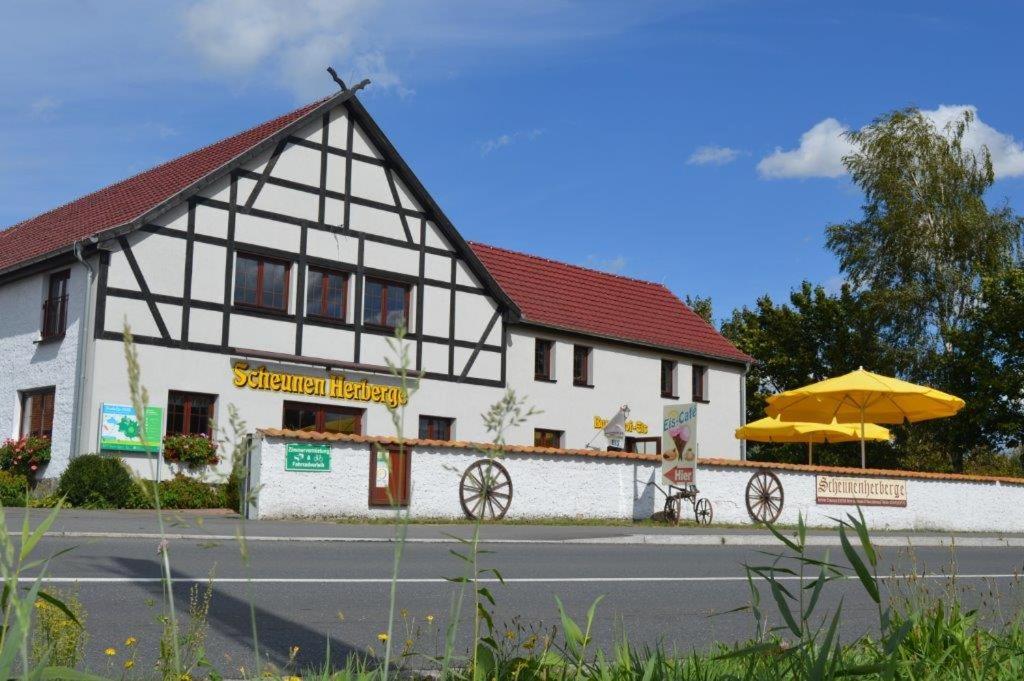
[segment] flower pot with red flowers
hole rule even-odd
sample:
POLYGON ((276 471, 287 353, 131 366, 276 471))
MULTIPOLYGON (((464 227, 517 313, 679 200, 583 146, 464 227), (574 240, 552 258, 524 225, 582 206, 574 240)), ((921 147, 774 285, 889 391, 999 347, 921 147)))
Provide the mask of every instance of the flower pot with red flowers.
POLYGON ((0 470, 5 470, 24 477, 34 486, 38 474, 51 460, 51 443, 49 438, 34 436, 5 440, 0 447, 0 470))
POLYGON ((163 440, 163 455, 166 462, 193 469, 217 464, 220 459, 216 452, 217 444, 209 435, 166 435, 163 440))

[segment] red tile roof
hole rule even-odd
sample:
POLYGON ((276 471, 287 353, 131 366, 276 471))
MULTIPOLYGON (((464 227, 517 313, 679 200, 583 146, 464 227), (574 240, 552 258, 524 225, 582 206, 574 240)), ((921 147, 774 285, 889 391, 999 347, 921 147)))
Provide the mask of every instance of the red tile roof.
POLYGON ((753 360, 734 346, 663 285, 607 273, 479 243, 470 242, 472 249, 499 284, 520 309, 526 321, 544 325, 617 339, 648 344, 684 352, 742 362, 753 360))
POLYGON ((324 100, 320 100, 257 126, 92 193, 0 232, 0 271, 71 246, 76 241, 133 221, 229 162, 319 106, 324 100))

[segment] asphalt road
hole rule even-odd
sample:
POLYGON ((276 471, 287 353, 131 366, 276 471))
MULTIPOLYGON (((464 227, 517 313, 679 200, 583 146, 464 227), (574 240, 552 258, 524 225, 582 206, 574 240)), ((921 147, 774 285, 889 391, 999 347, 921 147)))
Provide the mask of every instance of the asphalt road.
MULTIPOLYGON (((216 518, 168 528, 171 533, 222 538, 173 539, 169 547, 178 609, 185 610, 192 587, 212 590, 206 651, 210 660, 228 676, 253 664, 251 604, 255 614, 261 651, 278 664, 286 663, 290 647, 299 646, 297 665, 322 664, 329 648, 332 660, 372 648, 381 653, 377 634, 386 629, 388 597, 395 545, 381 540, 393 535, 393 528, 379 525, 345 526, 311 523, 249 523, 248 534, 266 538, 248 543, 252 564, 244 565, 237 541, 224 538, 234 521, 216 518), (314 541, 300 539, 326 535, 371 541, 314 541)), ((522 625, 521 638, 557 624, 556 595, 573 615, 581 618, 593 600, 603 595, 594 632, 595 644, 606 647, 625 634, 634 645, 661 643, 682 652, 745 639, 754 632, 749 613, 728 611, 750 602, 743 563, 764 564, 766 546, 692 546, 570 543, 575 536, 601 537, 602 528, 484 528, 485 538, 503 537, 504 543, 486 543, 480 567, 498 567, 507 584, 487 584, 497 601, 495 619, 498 635, 522 625)), ((83 535, 46 537, 38 550, 49 553, 75 547, 52 562, 49 572, 54 587, 76 590, 88 614, 90 666, 97 671, 122 658, 125 637, 139 638, 140 670, 151 664, 160 634, 161 572, 155 537, 131 538, 127 533, 149 534, 152 519, 122 515, 69 516, 59 530, 83 535), (120 655, 109 661, 101 652, 112 645, 120 655), (118 536, 90 536, 114 525, 118 536)), ((406 611, 418 634, 397 633, 398 642, 413 638, 420 653, 432 654, 460 586, 444 579, 464 574, 465 566, 437 529, 412 528, 420 541, 405 545, 397 589, 397 609, 406 611)), ((1009 611, 1024 602, 1013 576, 1024 568, 1024 549, 1004 548, 918 548, 912 557, 906 548, 882 547, 882 573, 932 575, 918 584, 937 593, 948 585, 944 575, 954 557, 968 604, 993 587, 1002 594, 1000 604, 1009 611)), ((843 596, 843 636, 851 639, 876 627, 877 609, 854 580, 831 583, 819 609, 832 609, 843 596)), ((603 528, 608 536, 628 539, 634 528, 603 528)), ((764 605, 776 625, 779 621, 766 593, 764 605)), ((459 648, 464 651, 467 639, 463 627, 459 648)), ((842 555, 838 549, 830 549, 833 560, 842 555)))

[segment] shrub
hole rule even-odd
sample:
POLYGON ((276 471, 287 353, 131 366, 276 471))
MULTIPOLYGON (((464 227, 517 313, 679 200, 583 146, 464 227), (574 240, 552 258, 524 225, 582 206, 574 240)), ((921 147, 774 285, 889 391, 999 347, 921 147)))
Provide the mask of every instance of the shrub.
POLYGON ((5 470, 0 470, 0 506, 25 506, 28 484, 28 482, 25 477, 13 473, 5 470))
POLYGON ((172 509, 197 509, 216 508, 220 506, 221 495, 218 489, 207 483, 185 475, 179 474, 172 479, 159 482, 161 507, 172 509))
POLYGON ((221 505, 225 508, 238 512, 240 511, 240 503, 241 471, 236 467, 231 471, 223 488, 222 501, 221 505))
POLYGON ((0 447, 0 470, 9 471, 22 476, 33 484, 40 468, 49 463, 51 456, 51 444, 49 438, 43 437, 24 437, 17 439, 6 439, 0 447))
POLYGON ((88 454, 73 458, 68 467, 61 475, 58 485, 58 494, 65 497, 70 505, 92 508, 134 508, 140 505, 140 496, 138 487, 128 468, 120 458, 102 456, 98 454, 88 454))
POLYGON ((208 465, 213 465, 219 462, 219 458, 216 453, 217 445, 209 435, 166 435, 163 441, 163 457, 169 463, 179 463, 190 468, 195 468, 208 465))

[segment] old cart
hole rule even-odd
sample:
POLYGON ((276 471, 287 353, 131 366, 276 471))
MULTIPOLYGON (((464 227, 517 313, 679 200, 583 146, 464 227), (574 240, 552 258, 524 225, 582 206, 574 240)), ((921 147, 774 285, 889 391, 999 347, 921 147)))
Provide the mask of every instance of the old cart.
POLYGON ((667 490, 653 481, 648 484, 656 487, 666 497, 663 509, 663 516, 666 521, 677 525, 683 517, 683 502, 687 501, 691 504, 695 520, 699 525, 709 525, 713 519, 713 509, 710 499, 698 497, 699 489, 694 485, 681 486, 670 484, 667 490))

